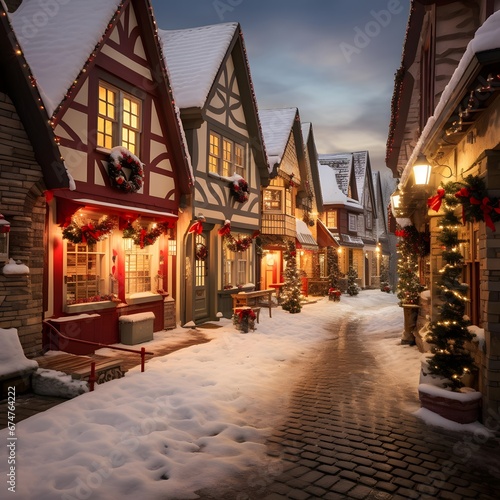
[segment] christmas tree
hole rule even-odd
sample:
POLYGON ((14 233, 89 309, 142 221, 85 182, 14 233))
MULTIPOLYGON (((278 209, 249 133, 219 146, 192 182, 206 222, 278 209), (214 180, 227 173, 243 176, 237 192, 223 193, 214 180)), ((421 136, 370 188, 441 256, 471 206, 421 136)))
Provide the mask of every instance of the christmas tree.
POLYGON ((398 245, 399 256, 398 261, 398 275, 397 296, 400 300, 402 305, 418 305, 420 294, 424 287, 421 285, 419 277, 419 257, 422 257, 428 253, 428 236, 424 233, 420 233, 412 224, 401 229, 398 229, 395 234, 400 238, 398 245))
POLYGON ((330 247, 327 247, 327 266, 329 282, 329 288, 339 289, 339 276, 340 274, 338 262, 338 255, 334 248, 330 247))
POLYGON ((459 240, 457 227, 461 223, 453 211, 459 200, 453 195, 457 190, 456 183, 451 182, 445 185, 444 209, 445 215, 438 221, 442 230, 438 238, 443 248, 442 255, 444 265, 440 271, 440 280, 438 284, 438 295, 441 301, 438 319, 430 323, 430 331, 427 340, 432 346, 431 351, 433 355, 428 362, 429 372, 447 379, 443 386, 456 390, 463 386, 462 376, 473 368, 473 360, 470 354, 464 347, 465 341, 471 341, 474 335, 469 332, 468 328, 469 322, 464 318, 466 299, 467 285, 460 282, 463 265, 463 257, 459 250, 459 240))
POLYGON ((284 283, 282 291, 283 300, 282 305, 282 309, 290 312, 291 313, 299 313, 301 310, 300 298, 301 294, 301 281, 299 271, 297 267, 296 256, 296 249, 295 242, 291 241, 288 241, 286 250, 284 256, 286 263, 286 268, 284 274, 284 283))
POLYGON ((388 293, 392 290, 391 289, 389 282, 389 272, 387 259, 383 257, 381 261, 380 274, 380 290, 388 293))
POLYGON ((356 282, 357 278, 358 278, 356 270, 351 266, 349 269, 347 276, 347 293, 352 296, 357 295, 359 292, 359 288, 356 282))

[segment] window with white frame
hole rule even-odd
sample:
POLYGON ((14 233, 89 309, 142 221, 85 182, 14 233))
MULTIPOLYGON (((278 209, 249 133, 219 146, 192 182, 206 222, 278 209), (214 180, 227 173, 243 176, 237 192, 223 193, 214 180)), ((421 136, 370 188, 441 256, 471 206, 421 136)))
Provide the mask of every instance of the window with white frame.
POLYGON ((125 291, 126 295, 131 295, 133 294, 152 291, 152 281, 151 270, 153 257, 150 251, 150 247, 146 246, 142 249, 137 245, 133 244, 131 249, 127 250, 125 253, 125 291))
POLYGON ((211 131, 209 135, 209 151, 208 158, 209 172, 217 174, 226 177, 231 176, 235 173, 245 178, 245 163, 244 146, 221 135, 211 131))
POLYGON ((349 231, 356 232, 358 231, 358 217, 354 214, 349 214, 348 219, 348 225, 349 231))
POLYGON ((65 266, 65 275, 66 301, 67 305, 89 302, 100 301, 102 296, 106 296, 109 292, 109 284, 105 278, 107 274, 105 267, 105 247, 107 242, 103 241, 90 244, 84 243, 74 243, 66 241, 65 266))
POLYGON ((241 252, 233 252, 226 247, 223 248, 223 286, 226 288, 233 286, 243 285, 249 282, 249 262, 250 248, 247 249, 241 252))
POLYGON ((98 146, 108 149, 118 145, 122 146, 126 148, 135 155, 139 155, 139 146, 141 130, 141 101, 120 89, 104 82, 100 82, 98 93, 97 143, 98 146))

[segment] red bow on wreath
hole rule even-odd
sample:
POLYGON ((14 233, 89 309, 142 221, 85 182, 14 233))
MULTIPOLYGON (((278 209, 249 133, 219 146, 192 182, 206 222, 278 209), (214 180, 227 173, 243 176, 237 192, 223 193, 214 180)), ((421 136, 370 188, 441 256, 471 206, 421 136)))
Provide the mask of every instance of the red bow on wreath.
POLYGON ((191 233, 195 233, 199 235, 203 232, 203 222, 200 220, 192 224, 192 226, 190 227, 188 232, 191 233))
POLYGON ((442 203, 442 199, 443 199, 445 195, 445 191, 442 187, 437 190, 437 194, 429 198, 428 197, 427 203, 428 207, 437 212, 439 211, 442 203))
POLYGON ((471 196, 469 200, 472 205, 480 205, 480 209, 482 210, 485 222, 487 227, 491 229, 495 233, 496 229, 490 214, 493 211, 500 213, 500 208, 495 208, 490 204, 491 202, 489 198, 485 197, 481 200, 476 199, 476 198, 471 196))
POLYGON ((94 240, 98 240, 101 236, 101 232, 99 231, 94 230, 94 226, 90 223, 87 225, 85 225, 81 227, 82 237, 82 243, 85 244, 87 243, 87 238, 90 237, 94 239, 94 240))
POLYGON ((223 226, 218 230, 218 234, 221 236, 225 236, 231 233, 231 225, 229 220, 226 220, 223 226))

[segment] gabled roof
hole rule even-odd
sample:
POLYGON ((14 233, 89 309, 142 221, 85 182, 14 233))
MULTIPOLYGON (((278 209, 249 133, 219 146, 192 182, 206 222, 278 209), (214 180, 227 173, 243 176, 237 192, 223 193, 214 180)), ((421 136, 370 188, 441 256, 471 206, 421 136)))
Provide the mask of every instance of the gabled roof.
MULTIPOLYGON (((59 6, 56 16, 45 15, 46 20, 33 30, 26 30, 26 19, 36 19, 40 14, 40 2, 36 0, 24 0, 19 8, 9 15, 24 54, 33 74, 33 81, 37 87, 49 116, 56 120, 59 113, 86 79, 96 57, 116 25, 124 9, 122 0, 91 0, 67 2, 59 6)), ((160 97, 162 107, 172 135, 172 153, 178 164, 184 166, 184 170, 179 177, 179 184, 182 193, 186 194, 190 192, 192 181, 192 171, 178 110, 172 103, 170 84, 168 80, 160 45, 157 42, 154 31, 155 23, 149 0, 131 0, 128 4, 135 9, 139 24, 146 34, 149 30, 150 36, 144 38, 145 48, 155 68, 155 85, 160 97)))
POLYGON ((259 113, 262 126, 263 134, 270 167, 280 163, 283 157, 298 112, 298 108, 284 108, 282 109, 268 109, 260 110, 259 113))
MULTIPOLYGON (((319 154, 319 161, 321 165, 325 165, 336 171, 336 185, 345 196, 348 194, 353 164, 353 158, 352 154, 349 153, 345 154, 319 154)), ((329 203, 326 199, 324 195, 324 203, 329 203)), ((324 184, 323 179, 321 182, 323 187, 324 184)))
POLYGON ((175 103, 180 108, 183 121, 191 120, 199 126, 203 120, 202 111, 207 105, 214 91, 215 85, 227 59, 232 55, 235 65, 242 70, 236 73, 241 99, 247 104, 243 106, 246 122, 250 136, 255 139, 251 145, 260 176, 262 185, 267 186, 270 172, 257 106, 248 60, 239 23, 221 23, 221 24, 177 30, 158 30, 172 84, 175 103))
POLYGON ((157 30, 163 44, 163 48, 168 65, 171 81, 175 91, 176 104, 181 108, 204 108, 210 91, 235 35, 239 29, 238 23, 232 22, 178 30, 157 30))
POLYGON ((304 142, 304 148, 309 154, 311 174, 312 181, 315 199, 318 212, 323 212, 323 203, 321 187, 318 168, 318 155, 315 142, 313 131, 312 123, 308 122, 301 123, 302 134, 304 142))
POLYGON ((318 168, 322 192, 323 204, 326 205, 344 205, 347 207, 362 209, 362 204, 348 197, 340 188, 338 182, 338 170, 326 164, 319 163, 318 168))
POLYGON ((30 30, 26 28, 26 20, 37 19, 41 12, 40 1, 24 0, 18 9, 9 16, 25 56, 31 68, 48 114, 52 116, 57 107, 63 100, 67 92, 72 86, 87 61, 102 40, 103 36, 114 17, 121 3, 121 0, 92 0, 65 2, 59 8, 55 16, 44 15, 44 22, 30 30))
POLYGON ((19 44, 5 11, 4 3, 0 1, 0 70, 3 88, 11 99, 21 120, 33 148, 35 158, 41 168, 46 189, 75 188, 74 180, 70 176, 62 159, 53 130, 49 123, 49 118, 45 109, 42 105, 41 97, 36 86, 32 84, 32 74, 28 63, 23 54, 16 54, 19 49, 19 44))
POLYGON ((371 175, 371 168, 369 156, 368 151, 352 152, 354 172, 356 180, 357 190, 358 194, 358 198, 361 202, 364 198, 364 190, 366 186, 366 180, 370 183, 372 182, 371 175))

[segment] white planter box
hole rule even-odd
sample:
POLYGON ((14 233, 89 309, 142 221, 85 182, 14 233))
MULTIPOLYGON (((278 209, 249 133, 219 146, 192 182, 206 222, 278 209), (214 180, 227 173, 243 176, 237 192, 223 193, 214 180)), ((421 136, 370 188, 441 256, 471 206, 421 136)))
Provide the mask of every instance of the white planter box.
POLYGON ((119 320, 120 339, 121 343, 128 345, 133 345, 153 340, 153 333, 155 316, 153 312, 146 312, 142 313, 139 313, 121 316, 119 320))

